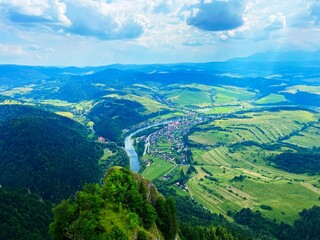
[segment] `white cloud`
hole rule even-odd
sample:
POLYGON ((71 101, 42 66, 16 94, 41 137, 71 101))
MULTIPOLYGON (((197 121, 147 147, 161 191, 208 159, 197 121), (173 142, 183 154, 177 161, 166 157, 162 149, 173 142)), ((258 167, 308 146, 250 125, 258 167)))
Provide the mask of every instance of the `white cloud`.
POLYGON ((0 44, 0 55, 7 56, 14 56, 25 55, 26 53, 26 52, 23 47, 19 45, 7 44, 0 44))
POLYGON ((319 5, 318 0, 292 0, 288 1, 270 0, 118 0, 0 0, 0 47, 2 56, 0 60, 5 63, 8 58, 12 63, 16 58, 19 63, 24 62, 28 64, 59 64, 88 65, 103 64, 115 62, 153 62, 200 61, 221 60, 231 57, 251 54, 260 51, 265 51, 275 48, 283 47, 287 50, 299 48, 311 50, 319 49, 320 17, 318 10, 319 5))
POLYGON ((283 14, 282 12, 279 12, 274 15, 269 16, 267 20, 267 23, 265 24, 265 28, 269 30, 276 30, 284 28, 287 25, 286 18, 283 14))
MULTIPOLYGON (((31 1, 17 0, 13 1, 3 0, 0 3, 0 8, 2 11, 13 24, 18 24, 22 26, 34 27, 35 31, 41 27, 46 27, 56 32, 63 30, 64 32, 84 36, 95 37, 101 39, 122 39, 139 37, 143 33, 144 29, 141 19, 133 10, 133 14, 128 7, 122 3, 114 3, 110 4, 101 0, 71 0, 67 1, 57 0, 35 0, 31 1)), ((129 5, 134 6, 130 2, 129 5)))

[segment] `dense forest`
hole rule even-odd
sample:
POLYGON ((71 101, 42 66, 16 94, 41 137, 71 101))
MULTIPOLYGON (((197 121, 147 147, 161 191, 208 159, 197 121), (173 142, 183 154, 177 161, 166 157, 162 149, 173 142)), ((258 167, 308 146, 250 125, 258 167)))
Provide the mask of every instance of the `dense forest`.
POLYGON ((244 225, 248 227, 253 231, 259 234, 259 236, 265 236, 264 240, 265 239, 274 239, 285 240, 289 239, 294 240, 319 240, 320 232, 320 207, 316 206, 310 209, 305 209, 299 214, 300 218, 296 220, 293 226, 281 223, 264 218, 259 211, 254 212, 247 208, 240 211, 235 214, 234 218, 237 223, 244 225))
POLYGON ((26 190, 19 190, 0 188, 0 239, 4 239, 8 240, 12 239, 19 240, 36 240, 49 239, 48 231, 50 222, 52 217, 52 204, 47 201, 43 201, 40 196, 31 193, 26 190))
POLYGON ((98 182, 101 176, 101 172, 98 165, 98 160, 102 154, 102 150, 99 145, 89 140, 86 135, 86 129, 79 124, 67 118, 43 111, 39 111, 42 114, 34 114, 38 111, 28 107, 26 112, 30 112, 33 114, 21 114, 25 108, 13 106, 11 110, 11 119, 5 121, 0 124, 0 184, 4 187, 11 187, 27 189, 45 199, 56 201, 66 198, 82 187, 84 183, 91 182, 98 182), (18 117, 14 117, 14 115, 23 115, 18 117))
POLYGON ((109 169, 104 181, 102 187, 93 184, 85 186, 83 190, 76 193, 73 199, 64 200, 53 209, 54 216, 54 220, 50 227, 50 233, 53 239, 141 239, 158 238, 162 235, 166 239, 171 240, 175 239, 177 232, 177 226, 175 212, 175 205, 172 199, 166 199, 159 194, 149 181, 134 173, 127 169, 118 167, 109 169))
POLYGON ((277 167, 286 171, 296 173, 307 173, 311 175, 313 175, 320 174, 320 152, 318 148, 318 150, 314 149, 314 151, 296 152, 285 152, 275 156, 272 160, 272 161, 275 165, 277 167))
POLYGON ((120 145, 123 145, 123 141, 121 137, 121 131, 126 128, 140 122, 146 118, 141 114, 145 111, 145 107, 139 103, 127 100, 119 100, 110 98, 96 105, 90 112, 89 116, 94 123, 95 123, 94 127, 97 134, 115 142, 120 145))

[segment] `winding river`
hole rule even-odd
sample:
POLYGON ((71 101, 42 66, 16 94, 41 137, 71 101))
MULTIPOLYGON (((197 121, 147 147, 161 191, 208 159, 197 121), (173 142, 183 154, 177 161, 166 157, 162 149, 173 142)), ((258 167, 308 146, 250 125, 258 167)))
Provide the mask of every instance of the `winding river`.
POLYGON ((169 120, 171 121, 166 121, 150 125, 150 126, 145 127, 141 128, 130 134, 126 137, 124 142, 125 144, 125 150, 127 153, 130 159, 130 169, 134 172, 139 172, 140 168, 140 161, 138 156, 132 144, 131 139, 132 136, 142 131, 153 127, 156 126, 167 124, 168 124, 177 120, 169 120))

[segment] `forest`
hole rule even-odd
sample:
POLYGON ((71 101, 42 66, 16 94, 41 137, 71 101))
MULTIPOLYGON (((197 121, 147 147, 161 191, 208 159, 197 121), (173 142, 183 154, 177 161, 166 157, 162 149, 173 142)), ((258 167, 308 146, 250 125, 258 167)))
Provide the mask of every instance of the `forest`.
POLYGON ((123 145, 122 130, 126 128, 142 121, 146 118, 142 114, 144 111, 144 106, 136 102, 131 101, 127 100, 119 100, 110 98, 95 106, 90 112, 89 116, 94 123, 95 123, 94 127, 96 132, 100 135, 105 137, 111 141, 116 142, 119 146, 123 145))
MULTIPOLYGON (((102 149, 98 144, 88 139, 86 135, 86 129, 72 120, 44 111, 38 111, 42 114, 36 114, 37 110, 33 110, 31 115, 26 113, 23 116, 10 119, 1 123, 0 128, 1 133, 0 140, 0 182, 3 187, 10 187, 27 189, 45 199, 53 201, 59 201, 68 197, 76 191, 81 189, 84 183, 99 181, 102 173, 98 165, 98 160, 102 154, 102 149)), ((12 106, 10 115, 22 115, 24 108, 12 106)), ((26 107, 28 113, 30 108, 26 107)))
POLYGON ((82 191, 77 192, 73 199, 64 200, 53 209, 54 219, 50 226, 50 234, 53 239, 124 239, 147 239, 162 236, 169 240, 175 239, 177 232, 177 226, 175 212, 175 204, 173 200, 163 198, 149 182, 136 175, 128 169, 116 167, 109 169, 102 186, 96 184, 86 185, 82 191))
POLYGON ((311 175, 315 175, 320 174, 320 149, 314 149, 311 151, 297 152, 291 153, 293 152, 285 152, 278 155, 273 158, 272 161, 275 165, 277 167, 286 171, 296 173, 302 174, 303 173, 307 173, 311 175))

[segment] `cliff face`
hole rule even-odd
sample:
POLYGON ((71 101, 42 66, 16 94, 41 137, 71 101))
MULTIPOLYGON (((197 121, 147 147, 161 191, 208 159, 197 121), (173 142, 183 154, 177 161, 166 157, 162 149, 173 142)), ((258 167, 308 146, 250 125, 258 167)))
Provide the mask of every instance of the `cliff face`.
POLYGON ((50 233, 53 239, 148 239, 176 239, 177 233, 176 219, 174 201, 171 199, 166 199, 160 194, 149 180, 144 179, 139 175, 132 172, 130 170, 118 167, 115 167, 108 170, 105 176, 104 183, 101 187, 97 185, 86 185, 82 191, 76 193, 74 199, 69 199, 62 202, 54 208, 54 220, 50 227, 50 233))

